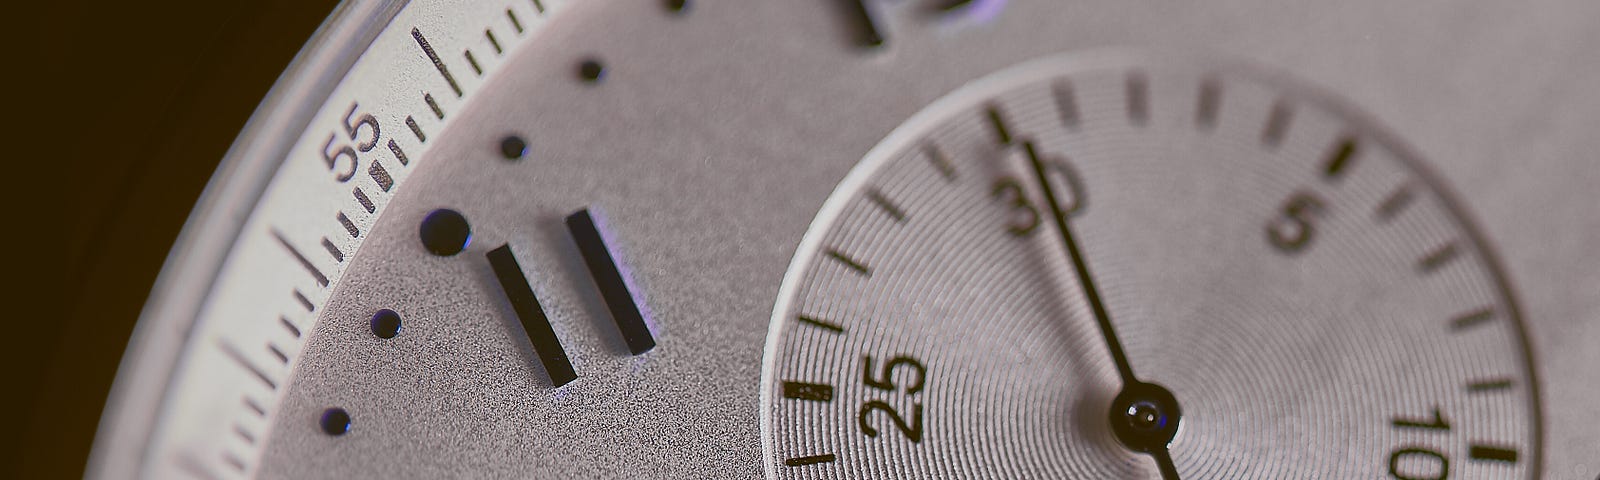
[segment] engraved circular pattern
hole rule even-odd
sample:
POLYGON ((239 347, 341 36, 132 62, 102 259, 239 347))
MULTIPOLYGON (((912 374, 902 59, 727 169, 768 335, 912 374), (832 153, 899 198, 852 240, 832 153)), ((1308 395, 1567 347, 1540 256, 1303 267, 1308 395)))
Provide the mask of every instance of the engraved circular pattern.
POLYGON ((780 292, 767 347, 762 404, 768 474, 780 478, 1155 478, 1154 462, 1121 446, 1111 434, 1105 412, 1121 384, 1053 225, 1044 217, 1024 236, 1007 230, 1028 223, 999 182, 1014 178, 1037 211, 1048 214, 1018 145, 1030 141, 1046 159, 1065 160, 1076 173, 1086 202, 1069 220, 1138 377, 1172 389, 1183 407, 1182 425, 1169 449, 1183 478, 1383 478, 1435 474, 1442 457, 1452 478, 1532 478, 1540 469, 1538 393, 1516 305, 1486 245, 1443 188, 1400 143, 1358 113, 1296 82, 1229 62, 1109 54, 1050 58, 1012 68, 969 85, 926 108, 878 145, 838 188, 810 228, 780 292), (1299 249, 1275 249, 1266 228, 1294 198, 1315 198, 1311 238, 1299 249), (927 368, 924 389, 907 394, 915 372, 904 364, 885 373, 883 363, 898 355, 914 358, 927 368), (872 401, 885 402, 912 427, 921 408, 920 442, 901 432, 872 401), (894 390, 869 387, 864 377, 891 379, 894 390), (1436 409, 1447 428, 1424 427, 1436 409))

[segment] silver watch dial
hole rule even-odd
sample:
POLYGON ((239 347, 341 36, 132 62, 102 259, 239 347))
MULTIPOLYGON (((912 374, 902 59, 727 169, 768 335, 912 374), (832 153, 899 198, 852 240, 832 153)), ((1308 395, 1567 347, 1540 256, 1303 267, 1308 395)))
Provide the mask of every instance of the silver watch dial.
POLYGON ((717 1, 352 0, 338 8, 263 102, 198 202, 147 303, 109 399, 88 471, 93 478, 1536 478, 1592 478, 1597 361, 1600 217, 1593 215, 1600 125, 1598 3, 1579 0, 1325 3, 1006 0, 717 1))

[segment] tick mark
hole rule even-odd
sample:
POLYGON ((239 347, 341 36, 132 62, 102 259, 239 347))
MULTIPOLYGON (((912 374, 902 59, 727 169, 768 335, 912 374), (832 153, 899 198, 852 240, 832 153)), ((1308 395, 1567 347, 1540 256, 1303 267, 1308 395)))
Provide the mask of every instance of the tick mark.
POLYGON ((903 223, 906 219, 906 213, 888 199, 876 188, 869 188, 866 193, 867 198, 886 213, 898 223, 903 223))
POLYGON ((831 385, 790 381, 784 381, 782 385, 783 398, 789 399, 822 402, 831 402, 834 395, 834 389, 831 385))
POLYGON ((1143 126, 1148 122, 1149 114, 1148 95, 1148 78, 1141 72, 1135 71, 1129 73, 1125 79, 1126 107, 1130 123, 1136 126, 1143 126))
POLYGON ((1005 121, 998 105, 994 104, 990 104, 985 107, 986 117, 989 122, 997 144, 1004 146, 1009 145, 1012 141, 1012 137, 1008 129, 1005 121))
POLYGON ((486 256, 506 296, 554 386, 559 387, 575 380, 577 376, 565 351, 555 334, 547 316, 527 281, 508 243, 488 252, 486 256))
POLYGON ((514 29, 515 32, 519 35, 524 33, 524 27, 512 9, 508 8, 506 11, 506 15, 514 29))
POLYGON ((797 320, 804 324, 809 325, 839 334, 844 332, 843 328, 837 324, 805 315, 798 315, 797 320))
POLYGON ((458 98, 463 97, 463 92, 453 76, 432 47, 428 42, 419 29, 414 27, 411 31, 413 38, 425 54, 435 67, 438 72, 446 81, 458 98))
POLYGON ((1518 460, 1518 452, 1514 449, 1476 444, 1470 446, 1469 451, 1469 457, 1475 460, 1504 462, 1509 463, 1516 463, 1518 460))
POLYGON ((277 361, 282 364, 288 364, 289 360, 286 354, 281 351, 276 345, 269 343, 267 346, 269 351, 277 361))
POLYGON ((842 263, 853 270, 865 276, 870 276, 870 271, 868 267, 849 257, 835 249, 830 248, 826 252, 828 256, 842 263))
POLYGON ((258 416, 265 417, 267 413, 265 409, 261 406, 253 399, 249 397, 242 397, 241 403, 258 416))
POLYGON ((470 50, 465 50, 463 55, 476 75, 481 76, 483 71, 480 65, 470 50))
POLYGON ((1387 197, 1379 204, 1375 212, 1376 219, 1381 223, 1386 223, 1392 220, 1404 209, 1410 204, 1414 196, 1412 184, 1406 183, 1398 187, 1387 197))
POLYGON ((1280 145, 1286 134, 1293 117, 1292 107, 1286 102, 1278 99, 1273 105, 1261 136, 1261 141, 1265 146, 1274 147, 1280 145))
POLYGON ((1075 98, 1075 92, 1070 82, 1062 80, 1055 82, 1052 86, 1052 94, 1063 127, 1070 130, 1078 128, 1080 122, 1080 116, 1075 98))
POLYGON ((281 326, 283 326, 294 338, 300 338, 302 334, 301 330, 288 319, 284 316, 280 316, 279 318, 281 326))
POLYGON ((197 479, 204 480, 220 480, 222 476, 208 468, 208 463, 199 459, 192 453, 181 454, 176 457, 176 466, 189 475, 197 479))
POLYGON ((437 119, 441 120, 445 119, 445 115, 435 98, 429 93, 424 93, 423 98, 430 109, 437 119))
POLYGON ((321 238, 321 244, 330 255, 338 262, 342 263, 344 260, 344 254, 326 237, 321 238))
POLYGON ((496 55, 500 55, 503 54, 503 49, 498 40, 490 29, 486 29, 484 32, 485 37, 489 42, 496 55))
POLYGON ((531 0, 532 5, 539 14, 545 13, 545 8, 541 0, 531 0))
POLYGON ((374 158, 369 167, 369 176, 374 180, 381 190, 387 193, 392 189, 394 183, 393 179, 382 165, 380 161, 374 158))
POLYGON ((245 471, 246 467, 242 460, 237 457, 233 452, 224 452, 222 455, 224 462, 237 471, 241 472, 245 471))
POLYGON ((288 240, 282 233, 275 228, 270 229, 271 235, 288 251, 295 260, 311 274, 318 285, 324 287, 328 286, 329 282, 327 277, 306 257, 295 247, 288 240))
POLYGON ((353 223, 342 211, 336 212, 336 218, 350 236, 352 238, 358 238, 360 233, 356 226, 353 223))
POLYGON ((256 443, 256 439, 254 435, 247 431, 243 426, 236 423, 233 426, 233 432, 248 444, 253 445, 256 443))
POLYGON ((1450 321, 1450 327, 1452 331, 1458 332, 1481 325, 1492 319, 1495 313, 1492 307, 1487 306, 1458 315, 1450 321))
POLYGON ((1417 268, 1421 274, 1431 274, 1455 258, 1458 253, 1457 245, 1453 242, 1449 242, 1437 248, 1418 261, 1417 268))
POLYGON ((1324 176, 1331 179, 1339 177, 1342 172, 1351 162, 1358 151, 1358 146, 1355 139, 1348 136, 1343 136, 1336 142, 1336 146, 1332 149, 1328 158, 1325 163, 1324 176))
POLYGON ((275 381, 268 376, 264 371, 245 358, 243 354, 229 343, 225 341, 218 341, 217 344, 219 348, 225 355, 238 364, 269 388, 269 390, 276 390, 277 386, 275 381))
POLYGON ((928 144, 923 147, 923 152, 929 161, 941 174, 947 181, 953 181, 956 177, 956 168, 946 155, 938 147, 928 144))
POLYGON ((416 138, 421 142, 426 142, 426 136, 412 116, 408 115, 405 119, 405 122, 416 138))
POLYGON ((398 162, 403 166, 409 166, 409 159, 395 140, 391 139, 388 142, 388 147, 395 156, 398 162))
POLYGON ((297 288, 291 291, 293 297, 308 313, 314 311, 314 304, 301 292, 297 288))
POLYGON ((621 265, 614 256, 602 233, 601 223, 585 208, 567 217, 565 222, 596 285, 631 353, 637 355, 647 352, 657 345, 647 324, 647 315, 640 298, 633 293, 639 290, 621 272, 621 265))
POLYGON ((1510 389, 1514 385, 1513 380, 1506 378, 1495 378, 1493 379, 1486 379, 1474 381, 1466 385, 1466 391, 1469 393, 1483 393, 1510 389))
POLYGON ((375 213, 375 205, 367 195, 359 187, 355 187, 352 192, 354 197, 363 208, 370 214, 375 213))
POLYGON ((784 461, 785 465, 791 467, 813 465, 815 464, 835 462, 837 458, 835 454, 823 454, 819 455, 789 458, 784 461))
POLYGON ((1217 120, 1222 89, 1221 83, 1215 77, 1206 77, 1200 84, 1196 115, 1196 124, 1203 130, 1209 131, 1214 128, 1217 120))

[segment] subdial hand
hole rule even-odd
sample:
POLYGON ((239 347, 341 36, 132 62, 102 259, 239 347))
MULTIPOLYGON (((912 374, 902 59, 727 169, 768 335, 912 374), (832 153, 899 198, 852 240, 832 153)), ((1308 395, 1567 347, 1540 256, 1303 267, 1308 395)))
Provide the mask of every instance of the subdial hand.
POLYGON ((1031 142, 1023 141, 1021 145, 1030 163, 1035 177, 1048 205, 1063 244, 1076 273, 1083 294, 1089 303, 1105 342, 1122 380, 1122 389, 1112 402, 1109 417, 1114 434, 1123 444, 1133 450, 1149 454, 1155 459, 1164 480, 1175 480, 1179 477, 1167 447, 1176 432, 1181 411, 1177 401, 1170 391, 1158 385, 1139 381, 1116 334, 1109 314, 1101 298, 1086 261, 1071 231, 1068 221, 1045 172, 1045 167, 1031 142))

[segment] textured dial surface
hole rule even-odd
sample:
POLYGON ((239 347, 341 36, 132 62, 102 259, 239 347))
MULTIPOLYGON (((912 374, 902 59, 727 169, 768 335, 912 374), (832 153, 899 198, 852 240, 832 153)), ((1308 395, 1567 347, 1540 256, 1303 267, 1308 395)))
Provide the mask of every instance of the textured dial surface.
POLYGON ((764 389, 769 471, 782 478, 1138 478, 1155 476, 1155 465, 1114 440, 1105 413, 1121 385, 1024 155, 1030 147, 1042 158, 1138 377, 1167 386, 1182 404, 1181 426, 1169 449, 1185 478, 1444 478, 1528 478, 1538 471, 1539 413, 1521 322, 1491 252, 1442 188, 1404 146, 1363 116, 1296 82, 1243 66, 1106 53, 1045 59, 1003 71, 937 101, 884 139, 846 179, 812 225, 787 278, 773 319, 764 389))

